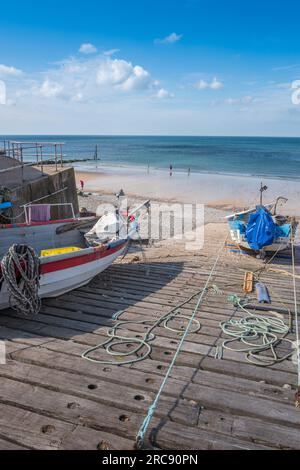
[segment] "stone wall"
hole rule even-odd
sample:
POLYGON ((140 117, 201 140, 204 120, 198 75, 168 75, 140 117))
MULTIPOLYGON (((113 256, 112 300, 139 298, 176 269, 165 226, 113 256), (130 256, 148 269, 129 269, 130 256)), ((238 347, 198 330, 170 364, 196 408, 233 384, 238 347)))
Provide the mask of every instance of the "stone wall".
MULTIPOLYGON (((73 204, 75 215, 79 214, 79 210, 74 169, 72 168, 67 168, 55 173, 43 176, 37 180, 25 183, 17 188, 11 190, 10 194, 10 198, 13 204, 13 217, 18 216, 22 211, 21 205, 34 201, 46 204, 71 203, 73 204), (41 198, 44 198, 40 201, 36 201, 41 198), (59 191, 56 195, 52 194, 59 191)), ((51 218, 66 218, 71 217, 72 213, 70 207, 65 207, 51 208, 51 218)), ((20 216, 20 219, 16 219, 15 222, 19 222, 23 221, 20 216)))

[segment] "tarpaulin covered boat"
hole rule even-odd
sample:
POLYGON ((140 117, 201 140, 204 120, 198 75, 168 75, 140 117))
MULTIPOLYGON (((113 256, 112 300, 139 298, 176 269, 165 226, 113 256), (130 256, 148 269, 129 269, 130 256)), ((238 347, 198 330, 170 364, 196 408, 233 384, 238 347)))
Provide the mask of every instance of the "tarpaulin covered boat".
POLYGON ((296 224, 294 220, 288 217, 276 215, 276 210, 277 202, 265 205, 259 205, 249 210, 232 214, 226 217, 228 222, 232 241, 241 248, 255 252, 272 252, 281 251, 289 247, 296 228, 296 224))

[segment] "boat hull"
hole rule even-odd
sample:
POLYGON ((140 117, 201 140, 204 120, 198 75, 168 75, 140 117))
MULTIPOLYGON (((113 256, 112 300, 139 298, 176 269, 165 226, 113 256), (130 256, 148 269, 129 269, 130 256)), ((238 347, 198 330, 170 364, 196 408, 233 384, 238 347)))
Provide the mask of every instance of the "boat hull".
MULTIPOLYGON (((288 237, 280 237, 275 240, 272 244, 263 248, 264 253, 265 252, 278 252, 282 251, 286 249, 290 246, 290 238, 288 237)), ((243 248, 247 251, 256 252, 250 246, 247 241, 241 233, 237 230, 230 230, 230 233, 231 239, 239 248, 243 249, 243 248)))
MULTIPOLYGON (((102 272, 110 266, 124 251, 127 245, 127 240, 115 247, 109 248, 104 251, 97 248, 84 250, 86 253, 80 253, 80 256, 71 255, 62 259, 54 259, 59 257, 52 257, 48 261, 42 260, 39 293, 40 298, 47 298, 56 297, 89 283, 94 277, 102 272)), ((9 307, 9 294, 5 282, 0 290, 0 311, 9 307)))

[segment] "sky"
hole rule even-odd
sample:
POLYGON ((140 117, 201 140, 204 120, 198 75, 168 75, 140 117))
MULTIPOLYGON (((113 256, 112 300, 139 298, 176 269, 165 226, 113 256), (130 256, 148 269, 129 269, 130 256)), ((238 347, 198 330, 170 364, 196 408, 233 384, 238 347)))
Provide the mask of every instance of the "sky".
POLYGON ((295 0, 250 1, 222 0, 138 0, 34 1, 8 1, 1 4, 0 29, 0 134, 25 134, 174 135, 300 136, 300 63, 299 28, 300 4, 295 0))

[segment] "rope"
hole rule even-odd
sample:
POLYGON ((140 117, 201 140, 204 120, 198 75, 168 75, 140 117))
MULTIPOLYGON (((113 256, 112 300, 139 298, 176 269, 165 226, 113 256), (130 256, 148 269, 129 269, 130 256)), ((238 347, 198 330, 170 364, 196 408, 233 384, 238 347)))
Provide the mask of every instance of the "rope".
MULTIPOLYGON (((84 351, 82 357, 92 362, 104 365, 118 365, 133 364, 147 358, 152 353, 152 348, 149 342, 153 341, 156 337, 153 330, 159 326, 161 326, 170 331, 183 334, 182 329, 173 328, 169 326, 169 322, 175 319, 180 319, 189 320, 189 317, 180 313, 179 308, 190 302, 195 297, 199 295, 198 291, 186 300, 172 308, 170 311, 161 316, 156 320, 149 320, 133 321, 123 320, 119 321, 112 327, 106 330, 108 339, 101 343, 84 351), (144 334, 139 337, 135 335, 131 337, 120 333, 127 330, 126 326, 130 325, 142 325, 148 328, 144 334), (89 357, 89 354, 103 347, 107 354, 117 357, 116 361, 102 361, 98 359, 89 357), (135 348, 125 352, 114 351, 114 347, 122 345, 130 345, 128 344, 137 345, 135 348), (127 359, 125 358, 139 353, 140 355, 133 359, 127 359), (145 347, 146 349, 141 354, 141 350, 145 347), (120 361, 121 357, 126 359, 120 361)), ((194 318, 195 328, 188 333, 195 333, 199 331, 201 327, 200 322, 194 318)), ((115 313, 113 317, 114 320, 119 320, 124 311, 121 310, 115 313)))
POLYGON ((227 239, 227 235, 226 238, 219 249, 215 260, 207 279, 205 284, 199 296, 198 300, 182 337, 179 343, 168 369, 155 398, 151 406, 149 407, 148 412, 137 434, 136 441, 137 448, 142 448, 147 430, 156 409, 160 397, 170 375, 177 358, 181 350, 183 344, 189 332, 191 326, 205 294, 208 288, 211 279, 214 272, 227 239))
POLYGON ((236 306, 240 307, 246 314, 245 318, 237 319, 232 319, 219 323, 223 333, 231 338, 224 340, 222 344, 218 346, 215 357, 222 358, 224 349, 241 352, 245 352, 247 361, 258 366, 269 366, 282 361, 293 355, 292 351, 279 358, 275 349, 283 340, 293 345, 293 341, 285 338, 291 330, 291 315, 289 309, 287 309, 289 316, 289 323, 287 324, 280 318, 276 318, 252 313, 246 309, 247 303, 247 298, 243 304, 235 293, 227 298, 236 306), (269 350, 273 357, 260 356, 260 353, 269 350), (238 343, 237 347, 229 346, 233 343, 238 343))
POLYGON ((273 268, 269 268, 265 271, 268 271, 273 272, 288 276, 293 277, 296 279, 300 279, 300 275, 294 274, 289 272, 289 271, 282 269, 273 268))
POLYGON ((12 308, 26 316, 38 314, 41 304, 38 294, 39 282, 39 259, 31 247, 24 245, 13 244, 10 248, 8 252, 3 258, 1 262, 2 278, 6 283, 9 294, 9 303, 12 308))
POLYGON ((6 216, 3 214, 0 215, 0 217, 5 219, 8 220, 16 220, 22 216, 24 216, 25 211, 23 210, 22 212, 15 216, 14 217, 10 216, 11 217, 6 216))
POLYGON ((292 264, 293 282, 294 304, 295 319, 296 339, 297 363, 298 375, 298 388, 300 385, 300 351, 299 334, 298 313, 297 301, 296 282, 295 261, 295 248, 293 240, 291 241, 292 255, 292 264))

